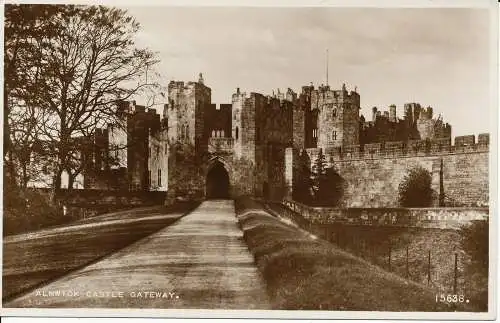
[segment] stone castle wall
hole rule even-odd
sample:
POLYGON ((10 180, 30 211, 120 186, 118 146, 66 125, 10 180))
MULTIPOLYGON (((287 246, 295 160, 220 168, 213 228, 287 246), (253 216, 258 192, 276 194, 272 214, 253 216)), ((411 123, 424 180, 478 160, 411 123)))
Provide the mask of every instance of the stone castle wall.
MULTIPOLYGON (((345 179, 347 184, 344 194, 342 206, 347 207, 398 207, 398 187, 410 168, 420 166, 432 173, 432 188, 436 194, 434 206, 438 206, 438 197, 440 186, 440 172, 442 164, 445 205, 450 206, 487 206, 489 202, 489 144, 485 141, 470 145, 454 146, 444 146, 439 149, 429 150, 389 150, 381 149, 370 152, 340 152, 328 149, 324 152, 329 166, 333 165, 340 175, 345 179)), ((306 150, 313 165, 319 153, 319 148, 306 150)), ((294 154, 288 151, 284 169, 290 169, 294 159, 294 154)), ((293 179, 287 176, 287 184, 290 188, 293 179)))

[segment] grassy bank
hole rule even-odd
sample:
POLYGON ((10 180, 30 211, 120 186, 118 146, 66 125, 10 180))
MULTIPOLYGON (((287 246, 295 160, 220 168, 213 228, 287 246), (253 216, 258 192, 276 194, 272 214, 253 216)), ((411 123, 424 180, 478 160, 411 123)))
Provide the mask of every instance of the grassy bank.
POLYGON ((260 204, 248 199, 241 199, 236 202, 236 210, 240 225, 244 233, 244 238, 255 258, 258 266, 267 283, 267 288, 275 309, 332 310, 387 311, 452 311, 453 307, 440 303, 436 303, 434 292, 424 286, 398 276, 344 251, 321 239, 314 239, 306 232, 283 222, 267 213, 260 204))
MULTIPOLYGON (((437 293, 462 295, 469 300, 467 308, 473 311, 487 311, 488 305, 488 281, 487 264, 474 264, 474 256, 464 250, 464 238, 476 242, 477 238, 464 236, 463 232, 457 230, 378 226, 349 225, 336 223, 330 224, 312 224, 298 214, 278 203, 268 203, 267 205, 273 213, 285 217, 315 235, 334 244, 340 248, 386 270, 426 286, 437 293), (457 269, 455 272, 455 253, 457 257, 457 269)), ((484 233, 487 229, 487 225, 480 231, 473 232, 483 238, 484 233)), ((476 250, 480 248, 474 243, 470 249, 476 250)))
POLYGON ((126 211, 106 214, 73 222, 66 225, 61 225, 25 234, 15 235, 4 238, 3 245, 2 297, 4 301, 59 277, 71 271, 87 265, 135 242, 171 224, 198 205, 198 203, 185 203, 166 207, 147 207, 126 211))

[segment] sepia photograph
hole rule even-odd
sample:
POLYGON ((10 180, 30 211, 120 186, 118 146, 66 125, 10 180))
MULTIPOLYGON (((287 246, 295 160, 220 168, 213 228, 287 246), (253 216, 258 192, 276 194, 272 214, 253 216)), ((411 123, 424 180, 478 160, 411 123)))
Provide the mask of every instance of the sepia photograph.
POLYGON ((497 215, 498 51, 498 6, 495 1, 485 0, 457 4, 423 1, 404 6, 378 1, 348 6, 345 2, 245 4, 218 2, 180 4, 155 2, 9 3, 3 5, 3 180, 1 280, 2 315, 31 316, 87 316, 301 318, 360 318, 451 319, 490 319, 495 317, 497 256, 497 215))

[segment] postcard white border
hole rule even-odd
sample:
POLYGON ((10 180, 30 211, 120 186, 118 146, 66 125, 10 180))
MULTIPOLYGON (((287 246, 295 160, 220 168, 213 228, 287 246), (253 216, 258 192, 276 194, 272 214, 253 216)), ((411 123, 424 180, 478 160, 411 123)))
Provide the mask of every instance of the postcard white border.
MULTIPOLYGON (((489 283, 489 312, 479 313, 462 312, 458 313, 450 312, 387 312, 365 311, 297 311, 269 310, 264 311, 256 310, 203 310, 155 309, 86 309, 76 308, 66 309, 2 308, 0 303, 0 312, 2 316, 30 317, 78 317, 181 318, 229 318, 240 319, 244 318, 255 319, 303 319, 400 320, 492 320, 496 318, 498 307, 497 301, 498 265, 498 160, 499 100, 498 95, 500 70, 498 63, 499 8, 497 2, 493 0, 398 0, 326 0, 322 1, 292 0, 246 0, 242 1, 228 0, 145 0, 141 1, 127 0, 80 0, 74 1, 46 0, 44 1, 5 1, 5 3, 47 3, 62 4, 66 3, 141 6, 189 6, 290 7, 362 7, 373 8, 377 7, 412 8, 482 8, 490 10, 490 67, 490 141, 490 227, 489 267, 490 272, 489 283)), ((3 24, 4 15, 2 5, 0 18, 3 24)), ((3 127, 3 110, 2 108, 0 122, 3 127)), ((1 63, 3 67, 3 50, 1 50, 1 63)), ((0 250, 0 267, 3 255, 0 250)), ((3 173, 3 163, 0 163, 0 169, 3 173)), ((1 32, 3 49, 3 27, 1 32)), ((0 202, 3 210, 3 198, 0 202)), ((4 224, 0 220, 0 228, 4 224)), ((3 98, 3 88, 0 97, 3 98)), ((3 145, 0 149, 3 154, 3 145)))

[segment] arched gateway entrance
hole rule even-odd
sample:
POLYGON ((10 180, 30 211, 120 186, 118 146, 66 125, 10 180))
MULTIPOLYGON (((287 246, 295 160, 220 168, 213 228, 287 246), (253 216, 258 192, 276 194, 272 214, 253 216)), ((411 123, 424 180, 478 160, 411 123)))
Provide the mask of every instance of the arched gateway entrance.
POLYGON ((229 176, 224 166, 224 164, 216 160, 208 172, 206 179, 206 199, 216 199, 229 198, 229 176))

